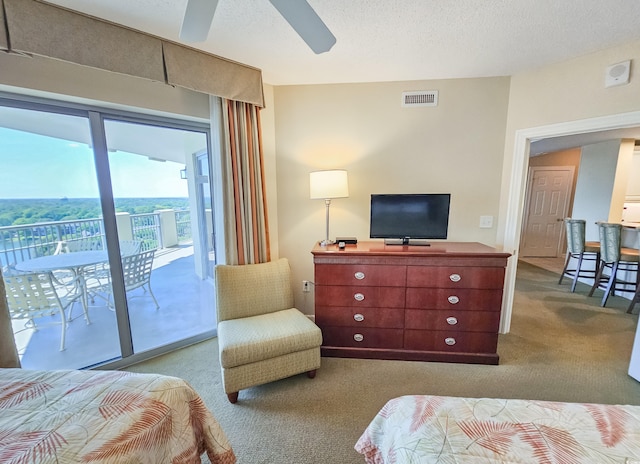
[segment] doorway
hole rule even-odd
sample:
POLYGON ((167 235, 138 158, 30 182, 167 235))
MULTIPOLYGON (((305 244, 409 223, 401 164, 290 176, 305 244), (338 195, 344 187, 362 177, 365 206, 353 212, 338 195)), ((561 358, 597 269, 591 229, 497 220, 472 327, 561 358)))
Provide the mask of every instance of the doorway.
POLYGON ((527 181, 528 162, 530 151, 530 143, 535 140, 541 140, 547 138, 587 134, 602 131, 611 131, 634 128, 640 126, 640 111, 632 112, 531 128, 519 130, 515 132, 513 159, 508 187, 509 196, 507 200, 505 214, 503 248, 513 254, 508 263, 505 278, 505 285, 500 332, 508 333, 510 329, 515 287, 515 283, 524 210, 527 181))

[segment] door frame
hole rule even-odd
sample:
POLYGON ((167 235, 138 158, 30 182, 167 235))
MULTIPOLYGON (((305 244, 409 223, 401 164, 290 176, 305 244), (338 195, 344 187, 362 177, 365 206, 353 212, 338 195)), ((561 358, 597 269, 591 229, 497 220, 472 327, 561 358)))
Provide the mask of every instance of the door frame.
POLYGON ((572 121, 517 130, 515 134, 511 169, 507 192, 507 202, 504 219, 500 221, 500 228, 503 238, 503 249, 513 255, 508 261, 505 276, 504 293, 500 325, 500 333, 509 333, 512 318, 518 255, 526 189, 526 183, 531 142, 550 137, 573 135, 608 130, 628 128, 640 126, 640 111, 630 112, 599 117, 572 121))

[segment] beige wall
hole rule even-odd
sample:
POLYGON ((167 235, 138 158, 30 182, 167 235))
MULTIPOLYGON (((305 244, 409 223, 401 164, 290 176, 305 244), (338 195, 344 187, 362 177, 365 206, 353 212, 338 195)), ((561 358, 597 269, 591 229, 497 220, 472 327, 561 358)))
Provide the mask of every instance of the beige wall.
POLYGON ((519 130, 611 115, 640 110, 640 79, 636 70, 640 62, 640 40, 511 77, 508 117, 507 121, 500 206, 500 223, 498 229, 498 243, 503 243, 504 238, 507 203, 510 196, 509 185, 514 158, 515 134, 519 130), (604 87, 605 70, 609 65, 632 59, 631 78, 629 84, 608 88, 604 87))
POLYGON ((509 82, 508 78, 477 79, 275 87, 275 115, 279 237, 280 256, 289 258, 292 267, 296 304, 305 313, 313 314, 313 295, 301 293, 302 280, 313 280, 312 246, 325 236, 325 208, 323 200, 309 200, 309 171, 344 167, 349 173, 350 197, 332 201, 330 236, 355 236, 361 241, 369 238, 369 202, 371 193, 452 193, 449 240, 482 242, 491 245, 495 244, 496 228, 480 229, 479 224, 480 215, 497 216, 509 82), (437 107, 401 108, 401 92, 414 90, 439 90, 439 103, 437 107))

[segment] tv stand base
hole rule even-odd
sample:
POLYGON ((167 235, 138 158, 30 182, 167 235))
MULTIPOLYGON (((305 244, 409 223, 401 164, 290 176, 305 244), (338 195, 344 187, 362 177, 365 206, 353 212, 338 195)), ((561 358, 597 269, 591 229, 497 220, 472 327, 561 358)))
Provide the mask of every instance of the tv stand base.
POLYGON ((417 239, 404 238, 402 239, 385 239, 384 242, 385 245, 393 245, 414 246, 431 246, 431 244, 425 240, 417 239))

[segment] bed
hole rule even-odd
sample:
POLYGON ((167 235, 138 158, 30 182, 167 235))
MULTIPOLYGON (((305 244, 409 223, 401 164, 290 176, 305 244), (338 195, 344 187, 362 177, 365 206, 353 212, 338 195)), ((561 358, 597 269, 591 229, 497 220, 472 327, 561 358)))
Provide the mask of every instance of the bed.
POLYGON ((369 464, 414 463, 458 463, 557 463, 570 464, 574 463, 595 464, 616 463, 623 464, 640 463, 640 406, 588 404, 508 399, 466 398, 439 396, 403 396, 389 401, 375 417, 356 443, 355 448, 369 464))
POLYGON ((222 429, 195 390, 183 379, 153 374, 140 374, 121 371, 42 371, 18 369, 0 369, 0 462, 4 464, 93 463, 103 464, 128 463, 173 463, 177 464, 200 463, 204 453, 213 464, 233 464, 236 460, 233 451, 222 429))

